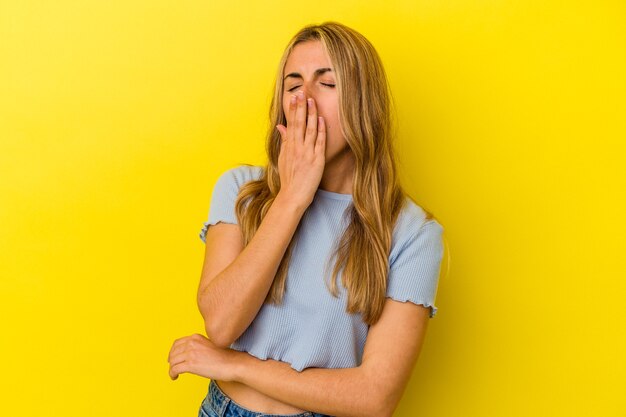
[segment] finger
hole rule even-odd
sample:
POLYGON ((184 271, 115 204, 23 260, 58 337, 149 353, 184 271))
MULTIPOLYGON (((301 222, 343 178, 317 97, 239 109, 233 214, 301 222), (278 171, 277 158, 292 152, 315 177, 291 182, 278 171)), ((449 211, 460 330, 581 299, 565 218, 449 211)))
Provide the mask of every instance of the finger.
POLYGON ((325 154, 326 134, 326 126, 323 117, 319 116, 317 122, 318 120, 317 136, 315 144, 315 148, 314 150, 317 154, 321 154, 323 158, 325 154))
POLYGON ((310 144, 314 145, 317 134, 317 113, 316 104, 312 98, 307 98, 307 108, 308 112, 307 121, 306 131, 304 140, 305 144, 310 144))
POLYGON ((168 358, 169 361, 169 358, 175 353, 185 349, 188 342, 194 338, 195 338, 195 334, 190 336, 186 336, 175 340, 172 345, 168 358))
POLYGON ((287 131, 286 140, 293 139, 294 135, 295 127, 295 117, 297 105, 297 98, 295 94, 290 97, 289 112, 289 116, 287 124, 287 131))
POLYGON ((171 366, 170 365, 169 373, 168 371, 170 377, 173 381, 177 379, 179 374, 186 372, 187 372, 187 368, 186 370, 187 365, 185 362, 181 362, 171 366))
POLYGON ((174 366, 178 364, 186 361, 190 359, 189 355, 188 355, 184 352, 179 352, 171 357, 169 361, 169 363, 170 367, 174 366))
POLYGON ((304 140, 305 131, 306 113, 306 101, 304 97, 304 93, 299 90, 297 100, 297 106, 295 118, 295 129, 293 138, 298 142, 302 143, 304 140))
POLYGON ((184 344, 184 343, 187 338, 188 337, 184 337, 182 338, 176 339, 173 343, 170 349, 168 357, 168 361, 170 361, 171 356, 172 358, 173 353, 179 350, 181 345, 184 344))
POLYGON ((172 347, 169 353, 168 357, 168 361, 170 364, 174 361, 175 361, 177 357, 184 353, 187 347, 185 344, 180 344, 172 347))
POLYGON ((279 124, 279 125, 276 126, 277 130, 278 130, 281 137, 281 143, 282 143, 286 140, 287 136, 287 131, 285 126, 279 124))
POLYGON ((191 368, 193 359, 186 354, 186 352, 181 352, 174 355, 170 358, 169 365, 169 374, 172 379, 176 379, 180 373, 189 372, 190 368, 191 368))

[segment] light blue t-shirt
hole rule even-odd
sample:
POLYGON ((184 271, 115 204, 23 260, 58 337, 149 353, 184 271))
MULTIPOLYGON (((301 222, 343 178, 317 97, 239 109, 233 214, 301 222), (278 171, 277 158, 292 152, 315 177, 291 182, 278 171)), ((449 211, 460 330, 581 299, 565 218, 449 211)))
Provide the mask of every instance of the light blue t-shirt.
MULTIPOLYGON (((299 228, 292 238, 296 240, 291 256, 282 305, 263 304, 253 322, 231 346, 235 350, 244 351, 260 359, 272 359, 289 363, 297 372, 309 367, 328 368, 347 368, 360 366, 369 326, 363 321, 360 313, 347 314, 347 291, 341 283, 341 271, 337 278, 340 298, 333 297, 325 283, 324 265, 330 258, 338 240, 348 225, 347 209, 352 205, 352 195, 318 189, 311 204, 304 213, 299 228)), ((435 219, 425 220, 425 211, 407 197, 407 203, 399 216, 392 235, 392 247, 390 252, 387 297, 404 302, 408 301, 431 308, 430 317, 434 317, 438 308, 434 306, 443 251, 442 238, 443 228, 435 219)), ((219 222, 237 224, 235 201, 240 187, 248 181, 260 178, 265 167, 241 165, 225 171, 218 179, 213 190, 208 217, 199 235, 205 244, 207 228, 219 222)), ((327 269, 328 277, 332 271, 332 263, 327 269)))

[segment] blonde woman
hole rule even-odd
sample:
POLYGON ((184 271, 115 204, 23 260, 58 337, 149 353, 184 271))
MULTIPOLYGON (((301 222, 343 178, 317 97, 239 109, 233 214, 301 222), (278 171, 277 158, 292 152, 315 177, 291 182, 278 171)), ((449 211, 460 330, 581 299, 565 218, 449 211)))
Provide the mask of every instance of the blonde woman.
POLYGON ((208 337, 196 334, 175 340, 169 354, 170 378, 186 372, 212 379, 198 416, 391 416, 400 400, 422 346, 428 322, 437 312, 434 304, 443 250, 441 225, 403 192, 398 180, 392 144, 391 102, 384 69, 372 44, 358 32, 334 21, 304 27, 291 39, 280 62, 270 112, 271 128, 267 136, 267 166, 240 165, 223 172, 213 190, 208 219, 199 235, 207 246, 197 300, 208 337))

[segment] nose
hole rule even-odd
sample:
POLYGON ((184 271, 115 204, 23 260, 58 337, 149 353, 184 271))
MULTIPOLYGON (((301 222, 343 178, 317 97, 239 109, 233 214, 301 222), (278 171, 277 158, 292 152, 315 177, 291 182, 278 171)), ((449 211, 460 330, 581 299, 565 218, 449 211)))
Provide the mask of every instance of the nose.
POLYGON ((309 82, 302 82, 299 87, 292 91, 286 96, 287 100, 284 108, 285 116, 287 119, 289 112, 289 100, 292 95, 297 96, 299 92, 302 92, 305 100, 308 98, 312 98, 317 111, 321 116, 321 109, 318 103, 318 93, 315 89, 315 85, 313 81, 309 82))
POLYGON ((293 92, 297 94, 300 91, 302 91, 305 99, 308 98, 313 98, 316 102, 315 92, 312 84, 313 82, 312 80, 310 85, 306 82, 303 82, 301 86, 295 91, 293 92))
POLYGON ((297 96, 301 93, 302 93, 304 98, 306 99, 310 97, 309 91, 306 87, 302 86, 292 92, 292 94, 296 95, 297 96))

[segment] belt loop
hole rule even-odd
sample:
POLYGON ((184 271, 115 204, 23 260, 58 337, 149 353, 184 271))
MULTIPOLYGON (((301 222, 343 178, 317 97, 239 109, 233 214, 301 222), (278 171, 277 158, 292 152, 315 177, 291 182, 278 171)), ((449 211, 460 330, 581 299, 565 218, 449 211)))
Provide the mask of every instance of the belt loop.
POLYGON ((219 417, 223 417, 225 415, 226 409, 231 400, 230 397, 226 396, 219 387, 212 379, 211 383, 212 387, 215 391, 216 401, 215 405, 217 409, 216 411, 219 417))
POLYGON ((220 408, 218 411, 218 413, 219 417, 223 417, 226 411, 226 409, 230 401, 230 398, 225 396, 224 397, 224 401, 221 403, 220 408))

